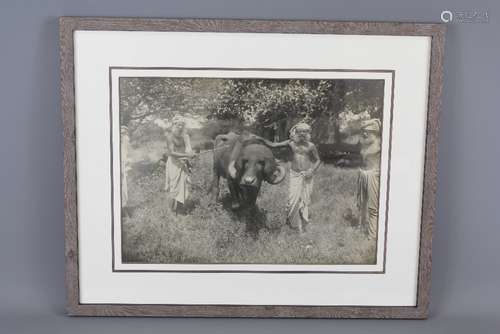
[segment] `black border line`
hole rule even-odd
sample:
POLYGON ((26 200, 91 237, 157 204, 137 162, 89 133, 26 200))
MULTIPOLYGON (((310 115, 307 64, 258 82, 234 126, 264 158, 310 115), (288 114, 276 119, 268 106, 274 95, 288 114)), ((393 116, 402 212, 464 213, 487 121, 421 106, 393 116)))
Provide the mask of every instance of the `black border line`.
MULTIPOLYGON (((166 272, 179 273, 252 273, 275 274, 385 274, 386 269, 388 220, 389 204, 390 175, 392 144, 393 118, 395 78, 395 70, 380 69, 369 69, 365 70, 361 69, 324 69, 290 68, 235 68, 213 67, 145 67, 123 66, 110 66, 108 71, 109 81, 109 105, 110 127, 110 163, 111 185, 111 212, 112 266, 112 272, 149 273, 162 273, 166 272), (258 270, 157 270, 115 269, 116 260, 115 258, 114 225, 115 221, 114 216, 114 189, 113 185, 114 181, 113 166, 113 137, 112 72, 114 70, 210 70, 233 71, 272 71, 276 72, 285 71, 308 72, 350 72, 359 73, 363 72, 372 73, 392 73, 391 83, 389 144, 388 153, 388 161, 385 220, 383 263, 382 271, 347 271, 349 270, 336 271, 286 270, 268 270, 266 271, 258 270)), ((376 259, 378 256, 378 242, 379 236, 377 231, 376 243, 375 247, 376 251, 376 259)), ((249 264, 243 263, 235 264, 222 264, 225 265, 269 265, 267 264, 249 264)), ((285 79, 304 79, 315 80, 315 78, 299 78, 295 77, 285 79)), ((341 264, 344 266, 359 265, 361 264, 341 264)), ((151 76, 151 78, 161 78, 164 76, 151 76)), ((252 79, 270 79, 266 78, 252 77, 252 79)), ((119 156, 121 161, 121 139, 119 156)), ((120 80, 118 80, 118 89, 120 89, 120 80)), ((380 142, 382 147, 383 135, 380 142)), ((383 133, 383 121, 382 123, 382 135, 383 133)), ((278 80, 283 78, 272 78, 278 80)), ((380 197, 380 186, 379 188, 379 199, 380 197)), ((277 266, 284 264, 273 264, 277 266)), ((212 264, 202 264, 205 265, 214 265, 212 264)))

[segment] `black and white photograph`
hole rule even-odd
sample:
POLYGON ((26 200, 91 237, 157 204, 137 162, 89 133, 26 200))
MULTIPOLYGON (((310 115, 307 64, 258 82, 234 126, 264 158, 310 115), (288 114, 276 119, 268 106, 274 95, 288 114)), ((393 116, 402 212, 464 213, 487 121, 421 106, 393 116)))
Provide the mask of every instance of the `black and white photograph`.
POLYGON ((122 264, 245 264, 328 265, 376 265, 380 229, 385 220, 379 215, 381 151, 384 106, 392 102, 383 96, 386 83, 383 79, 250 78, 234 78, 139 76, 126 76, 118 78, 120 149, 120 220, 121 259, 122 264))

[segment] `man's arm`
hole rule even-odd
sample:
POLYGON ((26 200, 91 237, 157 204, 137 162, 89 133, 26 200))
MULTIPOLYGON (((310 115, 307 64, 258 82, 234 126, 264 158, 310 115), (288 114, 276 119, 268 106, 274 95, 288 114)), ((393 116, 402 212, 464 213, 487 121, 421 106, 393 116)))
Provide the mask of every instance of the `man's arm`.
POLYGON ((281 142, 272 142, 266 139, 259 137, 259 139, 263 141, 267 147, 276 148, 289 146, 290 142, 290 140, 286 140, 281 142))

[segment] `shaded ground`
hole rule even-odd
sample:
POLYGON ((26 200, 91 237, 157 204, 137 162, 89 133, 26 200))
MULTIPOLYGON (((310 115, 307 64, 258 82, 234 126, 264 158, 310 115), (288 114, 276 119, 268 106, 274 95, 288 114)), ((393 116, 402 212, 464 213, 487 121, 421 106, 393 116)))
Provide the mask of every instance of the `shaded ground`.
MULTIPOLYGON (((300 264, 366 264, 375 262, 375 241, 366 239, 361 230, 343 218, 343 214, 349 209, 356 213, 355 200, 356 170, 343 169, 328 165, 321 166, 316 176, 311 209, 311 222, 306 233, 299 235, 284 224, 286 215, 285 209, 287 196, 288 179, 275 186, 264 183, 257 203, 262 213, 266 218, 265 227, 260 230, 256 238, 248 232, 243 221, 220 203, 216 205, 211 205, 207 192, 211 179, 212 154, 208 153, 195 158, 192 178, 194 209, 186 216, 172 214, 168 208, 166 195, 163 190, 164 180, 164 165, 160 163, 143 165, 135 164, 129 175, 129 190, 130 204, 135 207, 131 218, 124 218, 122 232, 122 247, 123 261, 132 263, 247 263, 300 264)), ((224 199, 228 192, 225 180, 221 178, 221 194, 224 199)))

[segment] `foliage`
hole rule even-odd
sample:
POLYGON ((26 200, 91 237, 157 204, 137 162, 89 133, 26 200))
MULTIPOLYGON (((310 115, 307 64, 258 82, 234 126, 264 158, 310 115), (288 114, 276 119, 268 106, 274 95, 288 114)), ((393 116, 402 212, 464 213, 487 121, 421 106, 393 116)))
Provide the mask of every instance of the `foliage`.
POLYGON ((220 119, 236 119, 249 124, 264 125, 284 119, 305 119, 311 121, 325 116, 329 119, 334 119, 342 112, 357 114, 365 112, 372 117, 380 117, 383 99, 383 80, 309 80, 297 79, 287 80, 265 79, 239 79, 237 80, 226 80, 221 86, 221 91, 217 93, 217 104, 213 104, 209 110, 211 118, 220 119))
MULTIPOLYGON (((349 119, 361 114, 380 118, 383 105, 383 96, 384 82, 380 80, 350 80, 274 79, 225 79, 203 78, 147 78, 120 78, 120 124, 129 126, 132 142, 136 139, 140 141, 146 135, 163 136, 165 130, 168 126, 168 120, 177 113, 194 118, 198 117, 204 124, 202 131, 206 138, 213 138, 218 134, 232 130, 237 131, 244 127, 261 135, 274 124, 280 123, 280 132, 285 136, 292 124, 304 119, 313 125, 313 140, 317 142, 336 142, 350 133, 338 129, 346 126, 339 116, 347 114, 349 119)), ((204 147, 208 143, 199 143, 204 147)))
POLYGON ((156 78, 120 78, 120 108, 121 124, 127 124, 132 121, 141 120, 149 116, 161 113, 167 116, 172 116, 172 106, 181 102, 184 96, 190 89, 189 80, 177 80, 163 77, 160 81, 156 78))
POLYGON ((333 86, 332 81, 320 80, 282 80, 260 79, 227 80, 219 94, 219 103, 212 106, 211 115, 216 119, 228 119, 235 118, 247 123, 255 123, 264 124, 290 116, 313 117, 329 110, 328 95, 333 86))
POLYGON ((150 77, 125 77, 120 79, 120 124, 129 126, 132 131, 143 125, 152 124, 158 125, 166 120, 170 119, 177 113, 196 117, 199 112, 204 113, 204 109, 210 104, 215 102, 213 98, 214 94, 220 84, 221 80, 217 79, 150 77))
POLYGON ((358 112, 360 113, 355 113, 350 110, 341 112, 338 116, 339 131, 346 136, 355 135, 360 131, 363 121, 370 119, 371 117, 368 111, 358 112))
POLYGON ((384 91, 384 80, 344 80, 345 88, 343 96, 338 97, 342 100, 343 107, 341 111, 356 114, 365 112, 372 118, 377 118, 381 119, 382 114, 384 91))

